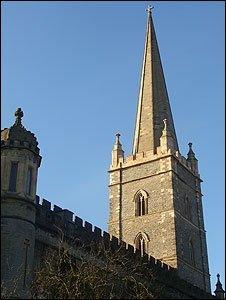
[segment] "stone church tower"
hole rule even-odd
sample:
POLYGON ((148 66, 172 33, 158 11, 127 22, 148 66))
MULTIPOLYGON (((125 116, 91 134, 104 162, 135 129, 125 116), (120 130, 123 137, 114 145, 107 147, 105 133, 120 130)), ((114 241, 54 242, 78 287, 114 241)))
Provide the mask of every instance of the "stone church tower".
POLYGON ((1 131, 1 280, 7 286, 3 286, 21 297, 26 296, 27 287, 31 278, 31 274, 33 269, 34 259, 35 235, 36 226, 35 221, 36 210, 35 201, 38 169, 41 162, 41 157, 39 153, 38 143, 35 136, 23 126, 21 121, 23 116, 22 110, 18 108, 15 114, 16 118, 15 123, 10 128, 6 128, 1 131))
POLYGON ((158 46, 151 13, 151 9, 148 9, 147 26, 139 96, 134 136, 132 155, 125 157, 119 137, 117 133, 112 153, 112 162, 110 168, 110 183, 109 187, 110 199, 109 233, 130 244, 156 258, 177 269, 180 277, 210 293, 210 280, 202 204, 201 181, 198 169, 198 162, 192 149, 193 144, 189 143, 189 150, 186 158, 181 155, 179 149, 167 92, 158 46))

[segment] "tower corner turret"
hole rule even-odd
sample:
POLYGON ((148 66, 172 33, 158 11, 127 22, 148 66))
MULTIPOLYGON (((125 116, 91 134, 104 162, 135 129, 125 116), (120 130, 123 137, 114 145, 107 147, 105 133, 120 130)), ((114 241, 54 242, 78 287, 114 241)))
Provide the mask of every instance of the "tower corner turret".
POLYGON ((19 107, 15 113, 16 120, 10 128, 6 128, 1 131, 1 221, 2 225, 1 230, 1 278, 3 288, 14 293, 11 297, 27 297, 28 288, 32 275, 35 240, 35 222, 36 208, 35 201, 37 185, 38 169, 41 163, 40 151, 37 140, 34 134, 26 129, 22 124, 23 111, 19 107), (16 279, 16 287, 12 290, 12 285, 16 279))

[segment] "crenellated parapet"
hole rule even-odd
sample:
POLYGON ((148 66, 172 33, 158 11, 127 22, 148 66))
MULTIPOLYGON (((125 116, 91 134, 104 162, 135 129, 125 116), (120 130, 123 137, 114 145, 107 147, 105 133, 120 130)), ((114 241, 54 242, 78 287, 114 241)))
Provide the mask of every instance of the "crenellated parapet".
POLYGON ((152 150, 138 153, 121 158, 118 159, 117 163, 111 164, 110 167, 109 172, 117 170, 121 168, 126 168, 135 166, 141 164, 159 160, 164 159, 171 156, 175 158, 178 163, 179 163, 186 169, 191 173, 197 177, 200 177, 199 173, 197 168, 194 168, 194 166, 189 159, 184 157, 179 151, 175 151, 171 149, 169 149, 162 151, 162 150, 161 146, 157 148, 157 153, 155 153, 152 150))
POLYGON ((110 245, 112 249, 116 250, 124 248, 129 255, 134 258, 140 257, 144 261, 149 262, 153 266, 158 267, 163 270, 169 270, 176 273, 175 269, 169 266, 157 259, 153 257, 146 254, 142 257, 140 251, 124 241, 120 241, 117 237, 110 235, 109 233, 90 223, 81 219, 72 212, 66 209, 62 209, 62 208, 56 205, 52 205, 52 203, 45 199, 40 200, 40 196, 36 196, 36 204, 37 208, 36 221, 36 227, 41 227, 47 231, 58 232, 59 229, 63 230, 66 238, 74 238, 78 236, 82 238, 84 242, 90 242, 94 240, 102 240, 110 245))
POLYGON ((93 241, 99 242, 103 241, 106 246, 107 244, 112 251, 123 251, 124 254, 129 257, 131 261, 138 261, 146 267, 154 270, 155 274, 157 274, 159 282, 164 282, 172 289, 184 294, 191 296, 195 296, 200 295, 200 299, 211 299, 211 295, 206 293, 198 288, 178 277, 176 269, 147 254, 142 255, 140 250, 125 242, 95 226, 88 222, 83 220, 70 211, 53 204, 45 199, 40 200, 39 196, 36 196, 36 205, 37 209, 36 220, 36 228, 41 228, 45 233, 59 234, 59 232, 64 233, 64 240, 68 242, 73 241, 73 247, 77 247, 81 244, 89 245, 93 241))

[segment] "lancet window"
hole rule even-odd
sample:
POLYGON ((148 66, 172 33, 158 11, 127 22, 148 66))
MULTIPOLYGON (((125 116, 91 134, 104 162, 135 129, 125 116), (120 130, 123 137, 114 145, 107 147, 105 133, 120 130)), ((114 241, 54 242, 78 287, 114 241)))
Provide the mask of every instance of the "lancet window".
POLYGON ((9 179, 9 191, 14 192, 16 192, 17 175, 18 169, 18 162, 11 162, 10 178, 9 179))
POLYGON ((144 215, 148 213, 148 196, 146 192, 141 190, 142 191, 138 191, 135 196, 135 214, 136 216, 140 216, 144 215))
POLYGON ((135 239, 135 247, 141 251, 141 252, 142 257, 146 251, 147 253, 147 241, 144 236, 143 236, 140 232, 135 239))

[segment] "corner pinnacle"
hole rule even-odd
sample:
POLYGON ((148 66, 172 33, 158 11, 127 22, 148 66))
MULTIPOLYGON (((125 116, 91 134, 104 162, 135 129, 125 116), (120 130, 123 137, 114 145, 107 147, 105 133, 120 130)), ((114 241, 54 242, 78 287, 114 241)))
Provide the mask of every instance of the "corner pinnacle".
POLYGON ((217 277, 217 279, 216 288, 214 292, 216 296, 217 299, 224 299, 224 296, 225 292, 222 287, 222 283, 220 281, 220 275, 218 272, 217 277))
POLYGON ((163 119, 164 127, 165 130, 167 127, 167 119, 165 119, 167 118, 163 119))

